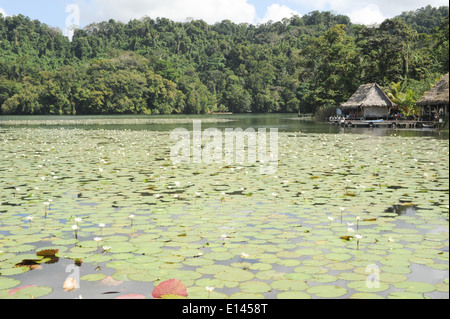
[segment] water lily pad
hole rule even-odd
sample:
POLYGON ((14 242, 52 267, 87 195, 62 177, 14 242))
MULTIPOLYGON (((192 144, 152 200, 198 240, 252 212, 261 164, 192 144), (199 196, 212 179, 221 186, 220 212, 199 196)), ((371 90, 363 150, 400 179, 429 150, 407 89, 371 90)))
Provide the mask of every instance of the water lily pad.
POLYGON ((338 277, 334 276, 335 275, 323 274, 315 274, 317 275, 312 275, 310 278, 310 280, 314 282, 325 283, 329 283, 334 282, 338 280, 338 277))
POLYGON ((291 290, 296 291, 301 291, 305 290, 309 288, 308 284, 303 281, 297 280, 290 280, 280 279, 282 280, 277 280, 273 281, 271 285, 273 289, 287 291, 291 290))
POLYGON ((183 263, 188 266, 193 266, 195 267, 200 266, 213 265, 214 263, 214 261, 209 259, 199 258, 191 258, 184 260, 183 263))
POLYGON ((366 292, 370 293, 381 292, 389 289, 391 287, 387 284, 382 282, 366 281, 354 281, 347 284, 347 287, 354 289, 357 291, 362 292, 366 292))
POLYGON ((264 263, 253 263, 255 264, 251 264, 251 267, 250 265, 249 269, 254 270, 261 270, 259 271, 269 270, 273 268, 274 267, 270 264, 264 263))
POLYGON ((208 265, 201 267, 197 268, 196 271, 202 274, 212 275, 229 270, 229 267, 224 265, 219 265, 215 264, 213 265, 208 265))
POLYGON ((373 293, 367 293, 359 292, 361 293, 356 293, 350 296, 350 299, 362 299, 366 300, 371 299, 385 299, 384 297, 373 293))
POLYGON ((48 295, 54 290, 50 287, 42 286, 29 286, 22 289, 16 291, 13 295, 14 298, 23 299, 33 299, 42 297, 48 295))
POLYGON ((381 269, 382 272, 384 272, 398 274, 408 274, 412 272, 411 268, 407 267, 399 266, 382 266, 381 269))
POLYGON ((404 281, 406 282, 402 282, 394 284, 395 288, 402 289, 407 292, 418 293, 426 293, 435 291, 436 287, 433 285, 429 283, 413 281, 404 281))
MULTIPOLYGON (((189 297, 189 299, 205 299, 203 300, 210 299, 214 300, 221 299, 227 299, 228 297, 229 296, 221 292, 219 292, 215 290, 209 293, 206 289, 206 288, 202 286, 200 287, 191 287, 187 288, 187 292, 189 297)), ((215 287, 213 286, 207 286, 210 287, 215 287)))
POLYGON ((21 282, 18 280, 12 278, 4 277, 0 276, 0 290, 11 288, 12 288, 20 284, 21 282))
POLYGON ((352 257, 351 255, 343 253, 328 253, 330 254, 325 254, 325 257, 328 259, 335 261, 343 261, 351 259, 352 257))
POLYGON ((107 276, 104 274, 87 274, 89 275, 85 275, 80 278, 81 280, 90 281, 100 281, 106 278, 107 276))
POLYGON ((409 292, 401 291, 393 291, 395 292, 390 292, 387 298, 390 299, 429 299, 424 294, 420 293, 409 292))
MULTIPOLYGON (((200 287, 208 287, 223 288, 224 286, 224 284, 222 280, 209 278, 204 278, 200 279, 199 278, 196 282, 195 280, 195 284, 200 287)), ((189 291, 189 288, 188 289, 189 291)))
POLYGON ((235 254, 228 252, 211 252, 204 255, 204 258, 214 260, 220 261, 229 260, 235 258, 236 256, 235 254))
POLYGON ((307 248, 303 248, 295 251, 295 253, 299 256, 310 256, 319 255, 323 253, 320 250, 307 248))
MULTIPOLYGON (((6 186, 0 194, 0 213, 1 217, 0 244, 0 273, 15 279, 44 274, 25 266, 13 267, 27 258, 37 258, 34 251, 56 248, 60 263, 65 258, 82 258, 82 268, 112 270, 114 280, 154 283, 178 277, 202 298, 228 298, 220 289, 232 294, 247 286, 247 282, 259 281, 271 286, 282 280, 304 282, 311 286, 343 285, 366 281, 366 265, 376 263, 380 268, 380 281, 391 287, 378 295, 394 297, 395 285, 420 277, 422 273, 432 273, 436 281, 433 297, 446 297, 445 280, 448 275, 448 178, 448 140, 429 137, 378 136, 350 134, 279 133, 281 155, 276 176, 258 174, 258 165, 229 165, 222 168, 201 163, 174 163, 169 159, 171 143, 168 132, 158 132, 147 126, 141 132, 116 129, 74 129, 69 132, 58 128, 20 127, 1 127, 0 179, 6 186), (356 227, 363 237, 358 251, 354 238, 346 242, 339 237, 356 234, 356 227), (195 287, 198 281, 203 285, 216 283, 218 288, 208 295, 204 287, 195 287), (71 228, 75 217, 81 217, 77 240, 71 228), (45 219, 43 202, 51 201, 45 219), (231 268, 243 273, 237 281, 231 268), (242 262, 240 256, 243 251, 251 255, 242 262), (99 252, 94 237, 101 237, 99 252), (23 219, 30 214, 34 217, 32 223, 23 219), (339 207, 345 207, 341 224, 339 207), (104 253, 101 246, 112 247, 104 253), (354 227, 355 233, 348 232, 348 227, 354 227), (136 215, 131 225, 130 214, 136 215), (361 217, 357 227, 357 216, 361 217)), ((305 291, 282 290, 279 296, 318 297, 305 291)), ((379 294, 359 292, 344 286, 355 299, 379 294)), ((48 262, 52 256, 41 256, 36 266, 48 262)), ((257 293, 271 298, 279 291, 257 293)), ((246 290, 233 297, 247 296, 246 290)))
POLYGON ((255 276, 252 272, 236 268, 230 268, 223 271, 219 272, 215 274, 215 278, 227 281, 235 281, 240 282, 252 280, 255 276))
POLYGON ((166 295, 175 295, 185 297, 187 297, 187 292, 186 288, 182 282, 178 279, 171 279, 161 283, 153 290, 152 295, 155 298, 161 298, 166 295))
POLYGON ((325 298, 336 298, 344 296, 347 292, 345 288, 337 286, 331 285, 318 285, 320 286, 315 286, 308 289, 307 288, 307 293, 312 294, 318 297, 325 298))
POLYGON ((397 283, 408 280, 408 278, 406 275, 400 274, 393 274, 384 272, 380 272, 380 281, 385 283, 392 284, 397 283))
POLYGON ((271 286, 268 284, 264 282, 258 281, 247 281, 240 284, 239 287, 243 292, 250 293, 262 293, 267 292, 271 290, 271 286))
POLYGON ((256 274, 256 278, 260 279, 261 280, 269 280, 274 279, 272 280, 282 279, 285 275, 285 273, 276 271, 272 269, 271 270, 261 271, 260 271, 256 274))
POLYGON ((229 295, 229 299, 243 299, 252 300, 261 299, 265 299, 265 296, 262 294, 256 293, 238 292, 239 293, 235 293, 230 296, 229 295))
POLYGON ((296 299, 294 300, 303 299, 311 299, 311 295, 308 294, 304 292, 298 291, 286 291, 278 294, 276 295, 277 299, 296 299))
POLYGON ((322 267, 304 266, 299 266, 294 269, 295 272, 305 274, 315 274, 326 273, 328 270, 326 268, 322 267))

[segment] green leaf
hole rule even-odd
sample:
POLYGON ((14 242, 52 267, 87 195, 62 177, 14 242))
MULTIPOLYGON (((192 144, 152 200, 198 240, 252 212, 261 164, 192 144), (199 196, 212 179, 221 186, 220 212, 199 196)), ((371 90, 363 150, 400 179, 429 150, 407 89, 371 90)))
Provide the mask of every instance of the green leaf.
POLYGON ((402 282, 394 284, 395 288, 402 289, 407 292, 418 293, 426 293, 435 291, 436 289, 435 285, 433 285, 429 283, 412 281, 404 281, 406 282, 402 282))
POLYGON ((337 286, 329 285, 318 285, 320 286, 315 286, 308 289, 307 288, 307 293, 315 295, 318 297, 325 298, 336 298, 344 296, 347 292, 345 288, 337 286))

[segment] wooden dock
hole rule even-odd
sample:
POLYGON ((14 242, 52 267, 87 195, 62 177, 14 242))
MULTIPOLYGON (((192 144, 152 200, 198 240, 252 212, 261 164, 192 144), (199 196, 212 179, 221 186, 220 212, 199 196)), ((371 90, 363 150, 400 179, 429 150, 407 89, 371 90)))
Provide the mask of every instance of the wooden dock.
POLYGON ((372 127, 397 128, 441 128, 442 123, 434 121, 407 120, 398 120, 394 119, 390 120, 383 120, 382 122, 374 121, 370 121, 358 119, 330 119, 330 123, 335 125, 339 125, 342 127, 372 127))

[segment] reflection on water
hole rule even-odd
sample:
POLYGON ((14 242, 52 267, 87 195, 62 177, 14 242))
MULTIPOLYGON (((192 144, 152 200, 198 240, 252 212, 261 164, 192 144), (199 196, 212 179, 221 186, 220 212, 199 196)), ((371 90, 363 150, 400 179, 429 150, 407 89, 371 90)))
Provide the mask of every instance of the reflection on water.
POLYGON ((394 213, 398 215, 399 216, 405 215, 406 216, 412 216, 417 212, 416 207, 417 206, 403 205, 394 205, 386 210, 385 212, 388 213, 394 213))
POLYGON ((29 127, 32 123, 53 122, 52 125, 36 125, 36 126, 53 128, 55 127, 91 129, 108 129, 137 131, 141 130, 158 131, 170 131, 176 128, 185 128, 192 131, 193 126, 191 121, 195 119, 203 120, 202 129, 215 128, 222 130, 229 128, 259 128, 263 129, 278 128, 279 132, 292 132, 330 134, 361 134, 375 136, 393 136, 414 137, 421 136, 448 139, 450 133, 437 130, 421 129, 364 128, 345 128, 327 123, 321 123, 310 120, 299 119, 296 114, 236 114, 234 115, 187 115, 153 116, 118 115, 104 116, 0 116, 0 127, 7 127, 13 123, 15 127, 29 127), (85 120, 87 124, 80 125, 85 120), (93 120, 96 124, 90 124, 93 120), (62 122, 61 126, 56 122, 62 122), (74 125, 68 124, 73 121, 74 125))

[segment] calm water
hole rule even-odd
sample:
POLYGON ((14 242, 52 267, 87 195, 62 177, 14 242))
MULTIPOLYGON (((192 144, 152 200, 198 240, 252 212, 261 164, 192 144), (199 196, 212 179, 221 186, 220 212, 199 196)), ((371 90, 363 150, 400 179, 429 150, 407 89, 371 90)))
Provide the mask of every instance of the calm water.
POLYGON ((365 134, 375 136, 390 136, 394 135, 408 137, 425 136, 439 138, 448 139, 449 135, 448 131, 444 132, 434 129, 402 129, 380 128, 345 128, 327 123, 321 123, 308 120, 302 120, 298 118, 296 114, 241 114, 237 115, 182 115, 160 116, 112 115, 108 116, 0 116, 0 127, 5 127, 12 126, 11 121, 15 127, 29 127, 29 124, 44 127, 59 127, 72 128, 74 127, 88 129, 112 129, 137 131, 141 130, 158 131, 169 131, 181 127, 191 130, 192 128, 191 120, 198 119, 207 121, 217 119, 224 122, 216 122, 202 123, 202 129, 214 127, 223 130, 227 128, 240 128, 244 129, 251 128, 278 128, 279 132, 291 132, 314 133, 337 134, 343 133, 356 134, 365 134), (152 120, 156 121, 177 120, 184 120, 183 123, 168 123, 160 124, 156 123, 148 124, 136 124, 132 123, 120 124, 115 123, 111 124, 107 121, 117 121, 130 122, 136 119, 139 120, 152 120), (71 125, 69 121, 84 121, 94 120, 99 122, 94 125, 85 124, 81 125, 71 125), (45 121, 51 121, 53 125, 43 125, 39 123, 45 121), (58 124, 59 121, 63 121, 62 124, 58 124))
MULTIPOLYGON (((250 253, 247 271, 259 276, 238 284, 216 288, 221 297, 246 292, 246 281, 274 285, 305 276, 311 288, 322 286, 345 287, 348 291, 338 297, 347 298, 360 291, 352 286, 351 276, 361 278, 361 270, 369 263, 378 263, 382 272, 390 275, 390 288, 376 293, 382 297, 404 290, 394 285, 403 281, 440 285, 425 296, 431 298, 448 298, 444 280, 448 277, 448 269, 442 266, 448 259, 448 165, 448 132, 426 129, 350 128, 298 119, 296 114, 142 116, 0 116, 0 144, 7 140, 0 149, 0 216, 3 223, 0 228, 0 250, 9 250, 10 257, 21 261, 21 255, 28 256, 43 247, 55 246, 65 248, 57 262, 45 264, 39 269, 15 274, 13 268, 8 276, 19 281, 17 288, 29 285, 52 287, 54 291, 43 298, 113 298, 121 294, 138 293, 148 296, 156 280, 126 280, 116 285, 82 279, 82 289, 64 293, 61 288, 74 262, 63 254, 85 254, 89 259, 78 269, 80 276, 100 274, 118 279, 135 274, 133 257, 143 265, 139 270, 149 276, 149 269, 185 276, 184 281, 188 287, 199 288, 203 294, 193 296, 205 296, 203 285, 217 285, 216 274, 204 272, 213 260, 215 266, 227 266, 227 271, 243 267, 240 252, 250 253), (222 131, 228 128, 277 128, 280 132, 281 145, 292 153, 282 158, 276 178, 253 174, 249 165, 250 175, 208 165, 181 167, 176 170, 160 159, 166 157, 167 133, 176 128, 193 129, 193 119, 202 119, 202 129, 217 128, 222 131), (355 242, 343 242, 339 236, 348 234, 345 222, 355 222, 356 215, 378 217, 377 221, 362 221, 359 230, 363 236, 360 253, 355 251, 355 242), (105 242, 117 250, 100 255, 111 259, 95 261, 96 244, 92 239, 99 234, 98 222, 106 223, 105 242), (72 242, 71 219, 75 216, 82 217, 79 248, 72 242), (355 167, 343 165, 342 157, 355 153, 355 167), (353 180, 355 185, 365 184, 364 188, 351 188, 353 195, 347 195, 346 179, 353 180), (52 202, 48 217, 43 217, 43 203, 51 198, 52 202), (346 206, 344 223, 339 222, 338 206, 346 206), (2 235, 26 243, 22 245, 1 241, 2 235), (218 239, 224 233, 232 235, 226 246, 218 239), (308 133, 342 134, 331 139, 308 133), (50 233, 45 240, 39 241, 39 228, 50 233), (128 218, 129 213, 137 214, 133 231, 128 218), (205 252, 202 258, 193 257, 188 249, 205 252), (33 227, 22 219, 33 213, 33 227), (353 151, 349 154, 339 149, 341 143, 353 151), (375 157, 372 141, 380 146, 375 157), (337 140, 340 144, 331 150, 327 147, 337 140), (171 196, 177 191, 183 196, 176 200, 171 196), (33 242, 19 236, 37 236, 33 242), (80 129, 69 133, 57 128, 80 129), (164 194, 161 200, 154 198, 155 193, 164 194), (391 136, 413 137, 409 141, 391 136), (105 170, 102 175, 97 172, 101 164, 105 170), (147 249, 147 256, 142 256, 140 248, 147 249), (98 162, 106 156, 108 164, 98 162), (419 205, 400 205, 400 201, 419 205), (391 234, 395 242, 386 243, 391 234), (335 216, 334 222, 329 221, 328 216, 335 216), (353 134, 369 136, 361 139, 353 134), (381 264, 385 256, 392 258, 381 264), (165 243, 158 246, 145 246, 151 244, 165 243), (200 269, 199 276, 191 276, 200 269), (320 162, 330 156, 329 162, 320 162), (434 180, 424 179, 425 174, 434 180), (281 273, 287 277, 275 277, 281 273)), ((265 298, 276 298, 285 288, 264 290, 265 298)))

